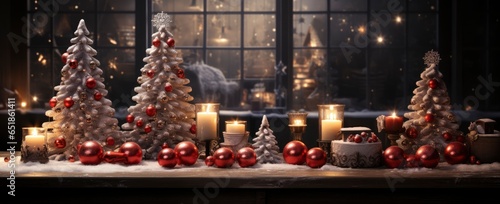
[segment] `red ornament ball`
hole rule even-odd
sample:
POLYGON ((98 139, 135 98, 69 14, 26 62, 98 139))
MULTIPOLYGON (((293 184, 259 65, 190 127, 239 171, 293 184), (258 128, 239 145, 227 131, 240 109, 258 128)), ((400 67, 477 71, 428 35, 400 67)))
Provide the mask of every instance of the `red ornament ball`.
POLYGON ((173 89, 172 85, 168 82, 166 83, 164 88, 166 92, 171 92, 173 89))
POLYGON ((72 98, 71 97, 67 97, 66 99, 65 97, 64 104, 66 108, 71 108, 74 104, 74 102, 72 98))
POLYGON ((57 99, 54 97, 50 99, 49 102, 50 107, 53 108, 57 105, 57 99))
POLYGON ((403 167, 403 161, 405 161, 405 157, 404 156, 405 154, 403 149, 398 146, 390 146, 383 151, 383 157, 385 165, 389 168, 396 168, 403 167))
POLYGON ((214 163, 216 167, 221 168, 227 168, 231 167, 234 163, 235 159, 234 152, 229 148, 225 147, 221 147, 215 151, 213 155, 214 159, 214 163))
POLYGON ((152 43, 154 45, 152 46, 158 47, 162 44, 161 43, 160 39, 156 38, 155 38, 152 43))
POLYGON ((94 95, 94 99, 97 101, 101 100, 103 96, 100 92, 95 92, 94 95))
POLYGON ((414 139, 418 137, 418 130, 414 127, 409 127, 406 131, 406 136, 410 138, 414 139))
POLYGON ((469 158, 469 163, 472 164, 476 164, 477 160, 478 161, 475 155, 471 155, 469 158))
POLYGON ((456 142, 450 142, 446 147, 444 151, 444 157, 447 163, 452 164, 461 164, 465 162, 467 160, 468 156, 468 152, 466 147, 464 143, 458 142, 454 141, 456 142))
POLYGON ((67 58, 68 60, 69 53, 66 52, 61 55, 61 59, 64 65, 65 64, 67 63, 67 58))
POLYGON ((357 143, 361 143, 363 141, 363 137, 359 134, 356 134, 354 137, 354 142, 357 143))
POLYGON ((283 155, 285 162, 289 164, 300 165, 306 162, 306 155, 308 150, 306 145, 302 142, 297 140, 295 140, 286 144, 283 150, 283 155))
POLYGON ((179 68, 177 71, 177 75, 178 77, 183 79, 184 77, 185 79, 185 74, 183 69, 179 68))
POLYGON ((168 38, 167 43, 168 46, 170 47, 174 47, 175 45, 175 40, 172 38, 168 38))
POLYGON ((164 149, 165 148, 169 148, 169 146, 167 142, 165 142, 163 143, 161 148, 164 149))
POLYGON ((434 120, 434 115, 429 113, 427 114, 426 114, 424 118, 427 123, 432 123, 434 120))
POLYGON ((205 164, 208 166, 213 166, 215 162, 215 158, 212 156, 207 156, 205 160, 205 164))
POLYGON ((135 117, 133 115, 129 114, 128 116, 127 114, 126 120, 128 123, 132 123, 134 121, 135 117))
POLYGON ((78 67, 78 61, 75 59, 71 59, 69 62, 69 64, 70 68, 75 69, 78 67))
POLYGON ((450 141, 452 139, 452 135, 448 132, 444 132, 442 135, 444 140, 446 141, 450 141))
POLYGON ((156 115, 156 109, 154 105, 149 105, 146 109, 146 114, 151 117, 155 115, 156 115))
POLYGON ((326 152, 320 148, 319 147, 315 147, 308 150, 306 157, 306 165, 312 168, 319 168, 326 164, 327 156, 326 152))
POLYGON ((154 70, 151 70, 151 69, 146 72, 146 73, 149 78, 153 78, 155 74, 154 70))
POLYGON ((164 148, 158 153, 157 160, 159 165, 163 167, 172 168, 173 168, 177 165, 178 161, 177 155, 173 148, 164 148))
POLYGON ((4 157, 4 162, 9 162, 10 161, 10 157, 4 157))
POLYGON ((195 134, 196 134, 196 129, 197 131, 196 126, 196 124, 192 124, 191 128, 190 129, 190 133, 195 134))
POLYGON ((186 166, 190 166, 196 163, 197 160, 199 155, 198 149, 194 143, 188 141, 184 141, 177 144, 174 149, 178 156, 178 164, 181 164, 186 166))
POLYGON ((148 133, 152 131, 152 129, 151 125, 147 124, 144 129, 145 133, 148 133))
POLYGON ((236 156, 236 159, 240 166, 241 167, 246 168, 244 167, 249 167, 255 165, 257 161, 256 156, 256 154, 253 148, 248 147, 244 147, 240 149, 239 149, 236 156))
POLYGON ((411 154, 412 155, 407 155, 405 159, 406 160, 405 167, 410 168, 415 168, 419 167, 419 162, 416 158, 415 155, 411 154))
POLYGON ((106 138, 106 145, 109 146, 113 146, 115 143, 115 139, 111 136, 110 136, 106 138))
POLYGON ((68 160, 70 162, 74 162, 75 160, 75 159, 73 155, 69 155, 68 160))
POLYGON ((127 142, 123 144, 122 144, 119 149, 118 152, 123 153, 126 155, 126 159, 124 162, 124 164, 137 164, 141 162, 142 160, 143 155, 142 153, 142 149, 137 143, 133 142, 127 142))
POLYGON ((62 136, 60 136, 56 138, 54 142, 56 148, 60 148, 59 149, 67 147, 66 146, 66 141, 64 137, 62 136))
POLYGON ((431 79, 430 81, 429 79, 428 86, 432 89, 434 89, 438 87, 438 81, 435 79, 431 79))
POLYGON ((415 154, 415 158, 420 162, 421 166, 428 168, 434 168, 439 164, 440 158, 438 151, 433 147, 430 145, 422 145, 422 146, 418 148, 415 154))
POLYGON ((86 141, 81 144, 81 146, 78 150, 78 156, 81 163, 85 165, 96 165, 102 162, 103 156, 104 154, 102 146, 97 142, 95 141, 86 141))
POLYGON ((144 123, 143 123, 142 119, 140 119, 136 122, 136 126, 138 127, 142 127, 144 123))
POLYGON ((90 89, 94 89, 96 86, 96 81, 93 77, 89 77, 86 81, 86 87, 90 89))

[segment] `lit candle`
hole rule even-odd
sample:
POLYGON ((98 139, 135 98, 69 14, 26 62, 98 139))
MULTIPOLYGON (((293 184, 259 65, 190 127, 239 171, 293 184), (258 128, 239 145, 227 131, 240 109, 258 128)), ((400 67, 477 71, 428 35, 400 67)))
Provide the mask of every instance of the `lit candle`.
POLYGON ((294 125, 304 125, 304 121, 299 119, 298 119, 294 120, 293 126, 294 125))
POLYGON ((197 135, 198 139, 204 141, 217 139, 217 113, 215 112, 209 112, 210 108, 207 108, 205 112, 197 112, 196 115, 196 121, 197 135))
POLYGON ((384 119, 385 129, 387 133, 396 134, 400 132, 403 124, 403 118, 399 116, 398 117, 394 111, 393 114, 390 116, 386 116, 384 119))
POLYGON ((330 113, 328 118, 321 121, 321 132, 322 140, 334 140, 338 135, 341 129, 342 123, 342 121, 336 119, 336 114, 332 113, 330 113))
POLYGON ((232 122, 234 123, 226 123, 226 133, 235 134, 244 134, 245 132, 245 124, 241 123, 237 121, 232 122))
POLYGON ((45 143, 45 137, 42 135, 38 135, 38 134, 37 130, 34 130, 32 134, 28 135, 25 136, 25 139, 24 144, 30 148, 34 148, 39 147, 37 148, 42 148, 45 143))

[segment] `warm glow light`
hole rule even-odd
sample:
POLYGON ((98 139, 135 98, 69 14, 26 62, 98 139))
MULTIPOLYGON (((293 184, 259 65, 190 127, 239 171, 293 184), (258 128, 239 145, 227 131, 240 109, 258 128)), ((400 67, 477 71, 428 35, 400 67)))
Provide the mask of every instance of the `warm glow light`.
POLYGON ((363 26, 361 26, 358 28, 358 32, 361 33, 365 33, 365 27, 363 26))
POLYGON ((27 106, 27 103, 23 101, 22 103, 21 101, 21 107, 24 108, 27 106))
POLYGON ((396 117, 396 112, 393 112, 392 115, 392 117, 396 117))
POLYGON ((33 98, 32 98, 35 103, 38 99, 37 96, 33 96, 33 98))
POLYGON ((303 120, 296 119, 295 121, 294 119, 294 125, 303 125, 303 123, 304 125, 303 120))
POLYGON ((228 39, 226 38, 221 37, 216 39, 215 38, 215 42, 220 43, 227 43, 228 41, 228 39))
POLYGON ((400 16, 396 16, 395 20, 397 23, 401 23, 402 22, 402 18, 400 16))
POLYGON ((379 43, 379 44, 384 42, 384 38, 382 36, 378 36, 380 37, 377 37, 377 43, 379 43))
POLYGON ((118 42, 114 39, 110 37, 108 37, 109 42, 114 45, 118 44, 116 43, 118 42))

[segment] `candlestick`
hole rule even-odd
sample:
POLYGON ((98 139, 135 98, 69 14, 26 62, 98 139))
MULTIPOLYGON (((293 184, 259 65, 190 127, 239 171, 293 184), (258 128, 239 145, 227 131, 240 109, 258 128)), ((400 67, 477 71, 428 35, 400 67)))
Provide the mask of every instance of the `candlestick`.
POLYGON ((196 135, 199 141, 205 141, 205 156, 209 156, 211 153, 211 141, 216 140, 217 142, 218 138, 219 110, 220 104, 216 103, 195 103, 196 117, 196 135))
POLYGON ((302 136, 305 131, 307 125, 306 124, 306 118, 308 114, 308 113, 303 111, 299 111, 297 112, 293 111, 288 113, 289 121, 289 127, 291 132, 293 136, 292 140, 297 140, 301 141, 302 140, 302 136))
POLYGON ((326 105, 318 105, 318 117, 320 121, 319 126, 319 131, 320 133, 319 140, 326 141, 336 140, 341 139, 341 129, 343 125, 344 105, 340 104, 328 104, 326 105))
POLYGON ((399 134, 401 131, 403 123, 403 117, 397 116, 395 111, 391 116, 385 116, 384 119, 384 128, 387 134, 387 138, 390 142, 391 147, 392 146, 396 146, 398 145, 396 141, 400 138, 399 134))
POLYGON ((224 132, 231 134, 244 134, 245 132, 246 126, 245 128, 246 122, 247 121, 226 121, 226 131, 224 132))

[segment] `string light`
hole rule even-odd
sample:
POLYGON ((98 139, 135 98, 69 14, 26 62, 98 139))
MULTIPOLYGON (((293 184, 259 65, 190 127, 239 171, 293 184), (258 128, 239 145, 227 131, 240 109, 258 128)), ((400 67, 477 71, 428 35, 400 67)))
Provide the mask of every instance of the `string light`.
POLYGON ((382 36, 378 36, 377 39, 377 43, 382 44, 384 42, 384 38, 382 36))
POLYGON ((401 23, 402 22, 402 18, 400 16, 396 16, 395 20, 397 24, 398 23, 401 23))

